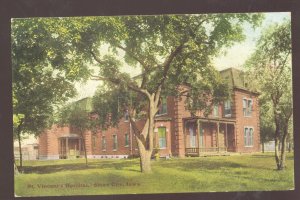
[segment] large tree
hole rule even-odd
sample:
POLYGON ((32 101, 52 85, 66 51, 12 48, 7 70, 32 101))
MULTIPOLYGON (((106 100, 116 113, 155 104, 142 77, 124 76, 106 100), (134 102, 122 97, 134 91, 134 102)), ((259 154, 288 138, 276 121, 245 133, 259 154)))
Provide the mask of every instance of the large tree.
POLYGON ((241 22, 248 21, 255 24, 260 20, 260 15, 232 14, 224 14, 220 15, 193 15, 171 16, 115 17, 104 19, 93 19, 90 27, 90 31, 83 33, 82 38, 90 38, 84 35, 97 35, 99 40, 109 45, 111 51, 107 54, 101 50, 96 39, 86 49, 91 53, 92 57, 100 67, 99 73, 91 78, 102 81, 106 84, 99 90, 94 99, 95 108, 99 116, 99 122, 105 126, 116 125, 126 111, 128 114, 138 146, 142 172, 151 172, 150 160, 153 149, 154 119, 160 105, 162 95, 169 95, 180 96, 183 92, 179 86, 184 85, 190 89, 183 94, 188 96, 187 106, 193 113, 197 110, 205 110, 208 114, 212 105, 221 101, 228 95, 228 90, 221 80, 218 74, 210 64, 210 59, 218 53, 222 47, 231 45, 232 43, 243 39, 241 22), (130 66, 134 66, 140 70, 140 75, 134 78, 130 77, 130 73, 125 73, 121 70, 125 63, 130 66), (137 117, 145 120, 144 126, 140 131, 136 124, 137 117), (124 59, 120 59, 119 55, 124 55, 124 59))
POLYGON ((256 82, 257 89, 261 92, 261 99, 263 99, 264 103, 268 105, 271 112, 260 113, 265 116, 262 118, 269 118, 271 115, 272 121, 272 125, 267 125, 263 124, 262 127, 269 126, 274 128, 273 137, 275 140, 275 157, 277 169, 281 170, 285 168, 286 147, 286 142, 289 132, 289 127, 293 112, 292 96, 291 67, 291 26, 290 21, 286 21, 281 24, 275 24, 264 31, 264 32, 258 41, 256 50, 246 63, 248 67, 250 75, 253 77, 253 82, 256 82), (281 146, 281 151, 279 151, 279 142, 281 146))
MULTIPOLYGON (((57 36, 50 31, 53 27, 50 20, 46 21, 35 19, 14 19, 12 22, 12 65, 13 79, 12 83, 13 97, 14 102, 13 106, 14 120, 14 137, 19 140, 20 158, 20 168, 22 168, 22 149, 21 145, 22 135, 27 134, 32 134, 36 135, 40 134, 43 130, 51 125, 55 108, 61 103, 75 95, 75 90, 72 82, 84 78, 84 72, 80 72, 83 76, 74 76, 74 71, 81 65, 80 60, 74 58, 70 59, 64 58, 64 63, 58 63, 62 52, 66 53, 71 51, 67 47, 63 47, 63 44, 57 41, 57 36)), ((55 24, 55 29, 58 27, 55 24)), ((62 41, 65 38, 61 37, 62 41)))
POLYGON ((38 19, 31 23, 33 27, 46 27, 44 35, 51 37, 46 39, 40 38, 46 45, 46 53, 52 60, 48 63, 56 69, 67 69, 65 75, 79 76, 82 70, 87 70, 87 64, 99 66, 97 73, 90 73, 90 78, 104 82, 98 94, 99 116, 99 122, 101 126, 115 125, 124 111, 128 112, 129 116, 138 145, 141 161, 141 172, 151 172, 150 158, 153 148, 154 119, 160 105, 162 95, 179 95, 181 91, 180 85, 184 85, 190 89, 183 94, 188 96, 187 107, 192 113, 196 110, 205 110, 207 114, 210 110, 210 106, 223 100, 228 94, 228 90, 216 71, 211 65, 211 59, 219 53, 225 47, 229 47, 235 42, 243 41, 242 25, 245 21, 255 26, 261 21, 261 15, 257 14, 202 14, 200 15, 178 15, 144 16, 92 17, 42 19, 38 19), (135 119, 139 116, 145 120, 144 127, 139 131, 135 119), (132 78, 128 69, 134 69, 140 71, 140 76, 132 78), (119 91, 119 97, 112 99, 106 98, 109 96, 116 97, 119 91), (72 64, 76 66, 71 68, 72 64))

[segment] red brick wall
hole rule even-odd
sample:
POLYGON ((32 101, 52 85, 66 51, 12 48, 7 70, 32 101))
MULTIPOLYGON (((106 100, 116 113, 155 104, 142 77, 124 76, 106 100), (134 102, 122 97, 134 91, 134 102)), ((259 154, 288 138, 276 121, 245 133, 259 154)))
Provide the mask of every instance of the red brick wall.
MULTIPOLYGON (((231 119, 236 119, 235 131, 237 135, 235 139, 237 146, 234 150, 240 152, 256 152, 260 150, 259 123, 259 110, 257 96, 253 96, 249 92, 240 90, 235 90, 232 96, 233 103, 232 108, 232 115, 231 119), (245 147, 244 142, 244 126, 254 127, 254 143, 253 147, 245 147), (251 117, 243 117, 242 100, 244 97, 253 99, 253 109, 251 117)), ((87 131, 84 135, 86 146, 88 157, 97 157, 105 155, 123 155, 138 154, 136 140, 131 130, 130 132, 130 124, 122 119, 117 127, 112 128, 94 133, 87 131), (117 150, 113 150, 113 135, 117 135, 117 150), (106 140, 106 150, 102 150, 102 136, 105 136, 106 140), (125 136, 126 132, 129 136, 129 145, 125 147, 125 136)), ((167 97, 167 114, 158 116, 155 125, 156 129, 161 126, 166 128, 167 132, 166 136, 167 148, 159 151, 160 155, 165 156, 170 154, 181 157, 185 157, 185 147, 184 128, 183 119, 191 117, 190 112, 185 109, 185 97, 178 98, 172 97, 167 97)), ((39 156, 54 156, 58 155, 58 138, 64 134, 68 134, 70 131, 68 127, 61 128, 54 126, 49 130, 45 131, 39 138, 39 156)), ((204 136, 206 147, 212 147, 216 145, 215 134, 208 125, 204 125, 204 136)), ((145 121, 136 121, 139 130, 143 128, 145 121)), ((219 117, 222 117, 223 105, 219 105, 219 117)), ((196 115, 203 117, 203 113, 197 111, 196 115)), ((214 118, 211 114, 208 118, 214 118)), ((157 130, 154 135, 157 137, 157 130)), ((158 141, 156 137, 155 141, 158 141)))
POLYGON ((69 134, 69 127, 59 127, 56 125, 54 125, 50 128, 52 129, 47 130, 39 136, 39 157, 42 159, 54 159, 58 158, 59 153, 58 150, 58 138, 63 135, 68 134, 69 134))
POLYGON ((234 116, 236 116, 236 130, 235 130, 237 135, 236 140, 237 147, 236 151, 239 152, 256 152, 260 151, 260 137, 259 116, 259 107, 258 100, 257 96, 247 92, 239 90, 235 90, 234 95, 234 106, 235 104, 234 112, 234 116), (253 147, 245 147, 244 142, 244 127, 247 127, 245 126, 252 127, 253 127, 254 131, 253 138, 253 147), (253 103, 253 108, 252 113, 250 117, 244 116, 243 111, 243 98, 245 98, 252 99, 253 103))
MULTIPOLYGON (((229 138, 230 146, 232 150, 239 152, 256 152, 260 151, 260 141, 259 118, 259 107, 258 100, 258 96, 244 90, 234 89, 232 96, 232 114, 230 118, 226 118, 229 119, 236 120, 235 130, 236 136, 235 140, 237 147, 232 147, 232 138, 229 138), (253 147, 245 147, 244 142, 244 127, 253 127, 254 131, 253 140, 253 147), (253 103, 253 109, 251 117, 243 117, 243 104, 242 99, 244 98, 252 99, 253 103)), ((175 101, 174 127, 175 131, 175 135, 172 146, 172 150, 176 155, 183 156, 185 147, 184 142, 183 125, 182 120, 185 118, 190 118, 191 116, 190 112, 185 109, 185 103, 186 97, 184 96, 175 101)), ((204 139, 207 147, 212 147, 216 146, 216 133, 208 128, 210 127, 204 126, 204 139)), ((223 108, 223 104, 219 104, 219 118, 222 118, 224 110, 223 108)), ((198 111, 195 116, 204 117, 203 112, 198 111)), ((218 119, 211 114, 207 118, 214 119, 218 119)))

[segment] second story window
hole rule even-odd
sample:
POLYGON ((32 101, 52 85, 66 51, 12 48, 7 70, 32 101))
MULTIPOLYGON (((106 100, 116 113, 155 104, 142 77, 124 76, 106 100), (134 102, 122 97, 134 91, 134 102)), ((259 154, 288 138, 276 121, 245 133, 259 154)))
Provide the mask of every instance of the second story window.
POLYGON ((248 117, 252 115, 252 105, 253 107, 252 99, 249 99, 243 98, 243 115, 248 117))
POLYGON ((125 121, 126 122, 130 121, 129 120, 129 114, 127 110, 124 115, 125 121))
POLYGON ((231 113, 232 115, 231 110, 231 104, 230 100, 228 100, 224 102, 224 117, 231 117, 231 113))
POLYGON ((218 117, 219 115, 219 106, 218 105, 214 105, 213 108, 213 115, 214 117, 218 117))
POLYGON ((157 113, 157 115, 167 114, 167 98, 165 97, 163 97, 161 101, 161 104, 157 113))

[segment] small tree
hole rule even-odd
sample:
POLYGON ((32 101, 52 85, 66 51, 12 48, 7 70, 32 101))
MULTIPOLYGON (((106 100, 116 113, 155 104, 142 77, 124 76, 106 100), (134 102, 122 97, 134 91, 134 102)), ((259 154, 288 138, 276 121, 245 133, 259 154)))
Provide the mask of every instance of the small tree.
MULTIPOLYGON (((272 117, 274 129, 273 135, 275 142, 275 157, 277 169, 281 170, 285 168, 286 147, 286 143, 290 121, 293 113, 292 94, 291 69, 291 36, 290 32, 291 28, 290 21, 286 21, 282 24, 276 24, 267 29, 262 35, 258 41, 256 50, 246 64, 249 68, 249 72, 252 77, 253 82, 256 82, 257 89, 262 93, 262 97, 267 104, 271 105, 269 108, 271 112, 261 113, 265 119, 272 117), (281 150, 279 153, 279 142, 281 145, 281 150)), ((263 127, 269 125, 262 125, 263 127)), ((266 121, 262 121, 264 124, 266 121)))
MULTIPOLYGON (((32 134, 36 136, 43 132, 45 128, 49 128, 53 121, 53 115, 56 107, 70 98, 75 96, 76 92, 72 82, 84 79, 84 74, 88 74, 86 69, 79 70, 77 65, 83 65, 79 59, 73 59, 64 58, 64 63, 60 63, 61 57, 61 52, 70 53, 70 48, 60 46, 61 41, 56 41, 57 35, 52 32, 54 24, 49 20, 43 20, 36 18, 34 19, 16 19, 12 20, 12 28, 11 43, 12 53, 12 73, 13 77, 12 82, 13 97, 14 131, 15 138, 18 139, 20 152, 20 168, 22 168, 22 151, 21 143, 22 135, 27 134, 32 134), (79 74, 83 76, 76 76, 79 74)), ((63 33, 60 29, 60 39, 66 40, 63 33)))
POLYGON ((86 165, 87 167, 88 165, 87 155, 86 146, 85 133, 86 131, 91 129, 93 124, 92 121, 90 114, 87 110, 73 103, 72 105, 67 106, 63 109, 62 110, 59 115, 59 125, 62 126, 70 126, 71 130, 73 130, 79 132, 81 138, 83 143, 83 147, 86 165))
POLYGON ((265 143, 269 141, 274 140, 274 135, 275 127, 273 121, 272 103, 269 101, 268 100, 264 94, 261 94, 259 98, 260 112, 260 137, 262 145, 262 150, 263 154, 265 150, 264 146, 264 142, 265 143))

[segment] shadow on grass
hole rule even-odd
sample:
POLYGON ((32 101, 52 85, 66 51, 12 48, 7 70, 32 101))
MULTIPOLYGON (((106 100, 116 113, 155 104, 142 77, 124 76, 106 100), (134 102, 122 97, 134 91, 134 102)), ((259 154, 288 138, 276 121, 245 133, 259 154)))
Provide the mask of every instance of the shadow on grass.
MULTIPOLYGON (((266 154, 252 155, 252 157, 257 158, 274 158, 275 160, 275 154, 273 151, 272 154, 266 154)), ((289 153, 286 155, 286 159, 289 160, 294 160, 294 156, 289 153)))
POLYGON ((203 160, 198 159, 196 160, 182 160, 182 162, 178 162, 174 163, 175 162, 161 163, 162 168, 163 167, 170 168, 174 168, 185 171, 200 170, 214 170, 219 169, 223 167, 230 168, 234 168, 247 167, 244 165, 228 161, 215 161, 209 160, 209 161, 202 159, 203 160))
MULTIPOLYGON (((79 170, 96 169, 105 169, 122 170, 126 170, 123 168, 126 168, 134 166, 139 164, 133 161, 131 162, 125 162, 105 161, 101 161, 97 162, 90 162, 87 167, 84 163, 60 164, 54 165, 53 164, 49 165, 37 166, 24 166, 23 169, 25 174, 35 173, 40 174, 45 174, 58 172, 67 171, 79 170)), ((134 171, 139 172, 139 170, 131 169, 125 169, 128 171, 134 171)))
POLYGON ((274 155, 272 154, 260 154, 258 155, 252 155, 252 157, 261 158, 274 158, 274 155))

